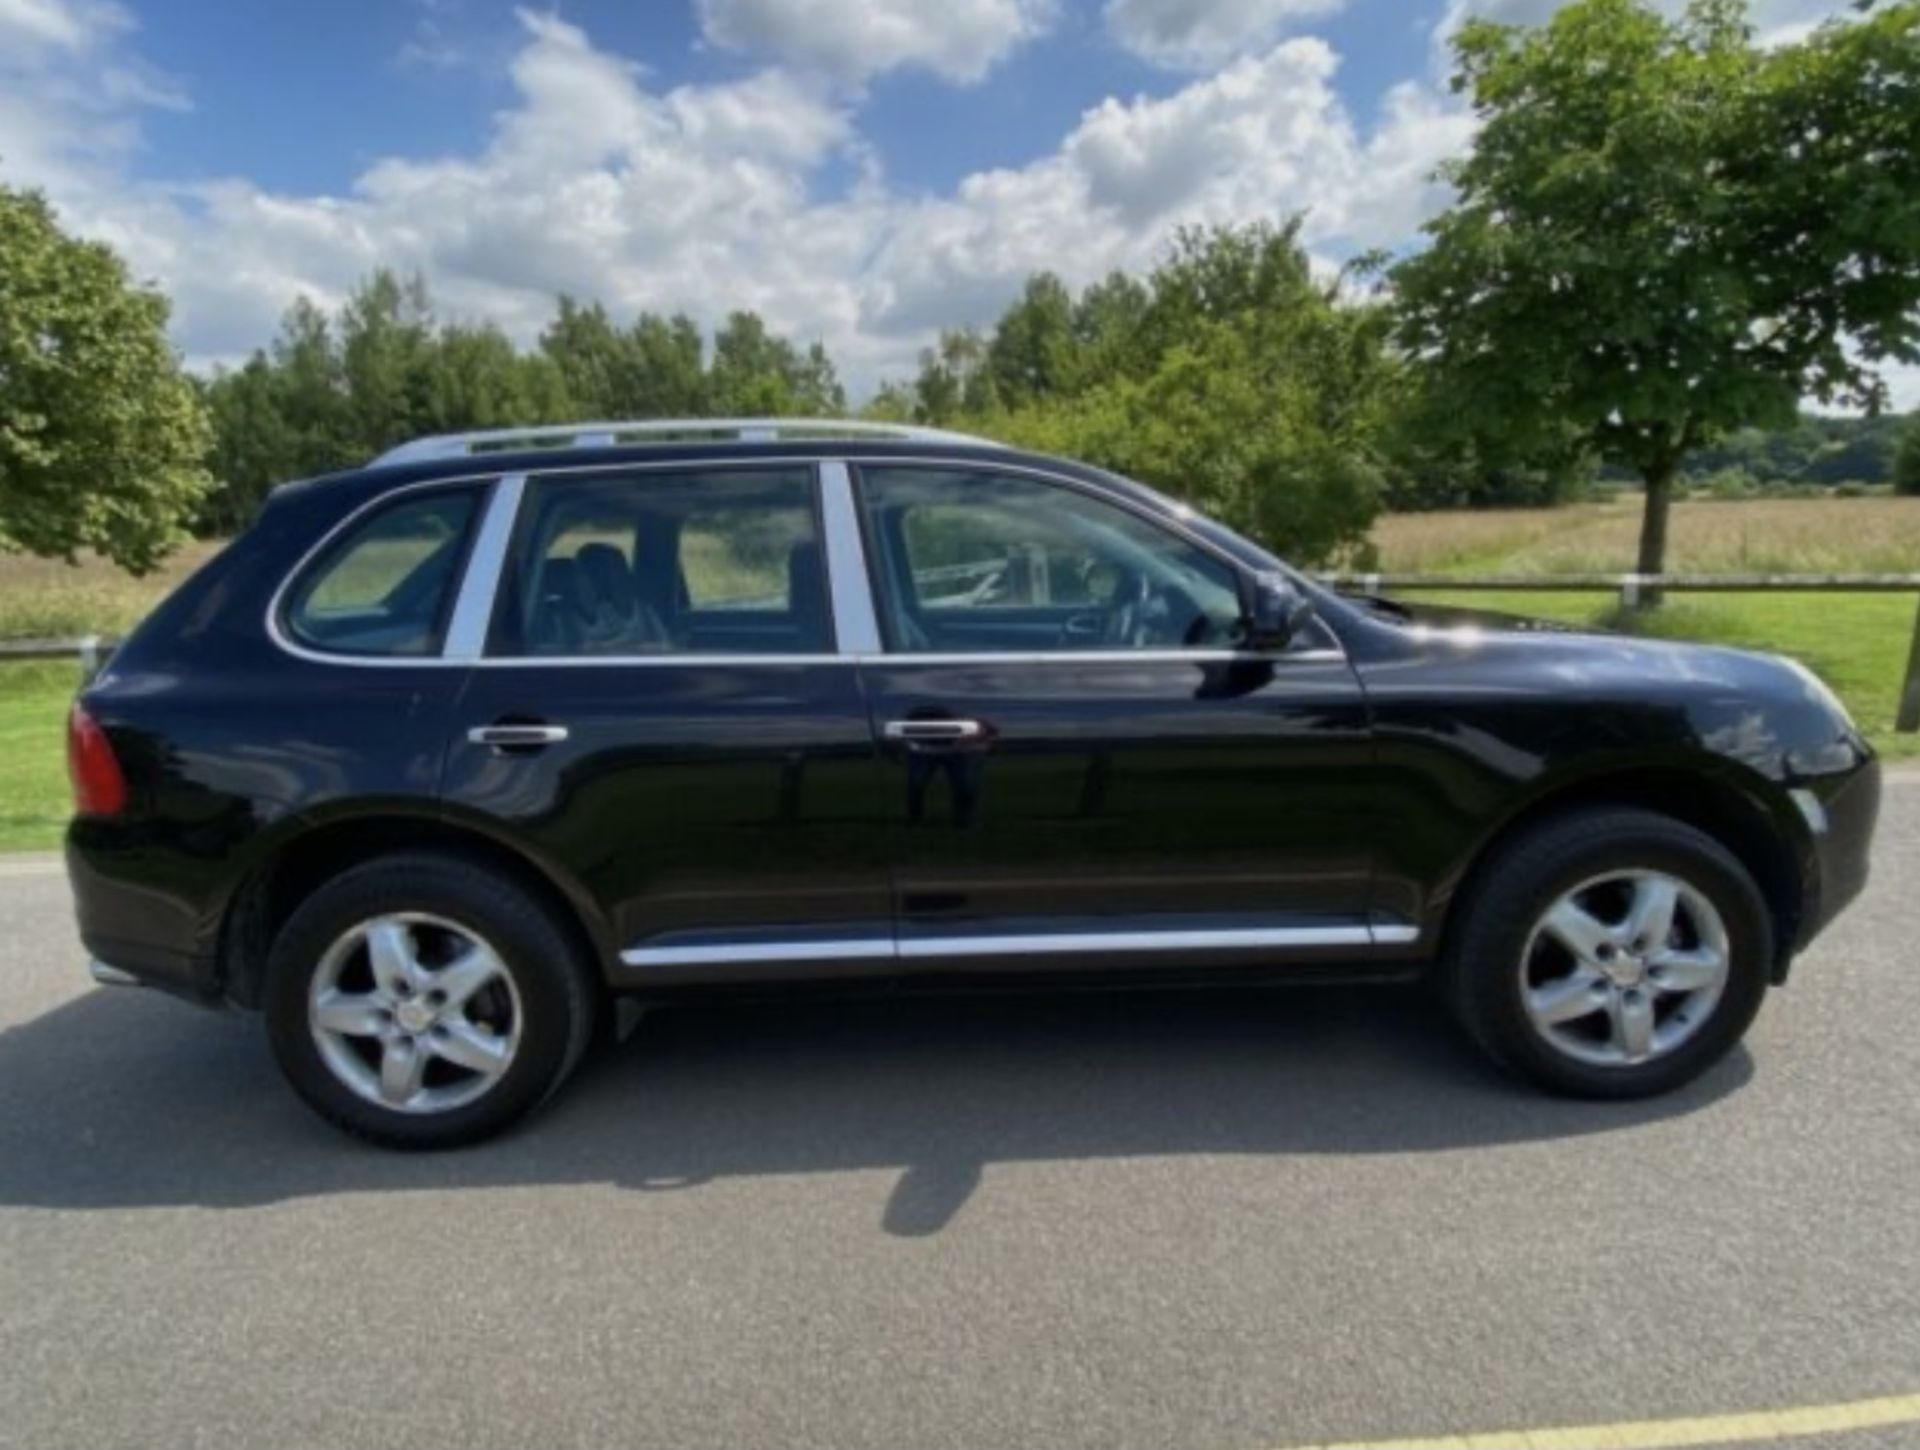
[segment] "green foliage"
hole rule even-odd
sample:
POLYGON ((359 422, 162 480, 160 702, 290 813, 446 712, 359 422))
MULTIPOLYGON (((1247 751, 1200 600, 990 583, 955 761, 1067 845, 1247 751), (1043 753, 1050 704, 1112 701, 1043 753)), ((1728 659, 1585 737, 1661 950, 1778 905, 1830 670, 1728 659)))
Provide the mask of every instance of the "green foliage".
POLYGON ((107 246, 65 237, 41 195, 0 187, 0 549, 71 558, 80 549, 94 549, 136 574, 153 568, 174 544, 208 484, 203 464, 209 441, 206 407, 164 339, 169 304, 157 292, 132 285, 121 262, 107 246))
POLYGON ((497 326, 437 321, 425 284, 379 270, 366 279, 333 318, 303 297, 291 305, 272 344, 237 369, 220 373, 202 389, 214 423, 210 459, 218 484, 194 516, 202 533, 230 533, 244 526, 272 485, 353 465, 412 436, 573 420, 703 416, 716 413, 823 414, 844 411, 845 399, 829 356, 817 342, 805 351, 773 334, 754 313, 735 312, 715 339, 711 368, 705 362, 701 331, 690 318, 641 314, 629 327, 616 324, 602 305, 562 297, 535 350, 521 353, 497 326))
POLYGON ((1145 481, 1198 506, 1304 564, 1327 560, 1358 545, 1379 507, 1383 467, 1379 443, 1399 366, 1386 352, 1384 313, 1314 280, 1295 224, 1184 232, 1163 262, 1143 279, 1115 274, 1075 296, 1052 274, 1035 275, 988 336, 967 330, 944 332, 911 385, 883 388, 869 414, 960 426, 1040 450, 1074 456, 1145 481))
POLYGON ((1900 438, 1893 468, 1893 480, 1896 492, 1903 495, 1920 496, 1920 413, 1916 413, 1908 422, 1900 438))
POLYGON ((1459 202, 1428 226, 1433 245, 1393 269, 1403 343, 1446 391, 1453 429, 1467 438, 1500 437, 1522 450, 1554 446, 1568 430, 1646 481, 1649 499, 1639 567, 1660 568, 1671 479, 1685 454, 1740 427, 1791 425, 1800 397, 1876 409, 1886 398, 1877 363, 1920 359, 1920 2, 1905 0, 1774 50, 1755 45, 1740 0, 1697 0, 1675 21, 1640 0, 1576 0, 1538 29, 1472 22, 1458 33, 1456 88, 1468 91, 1482 124, 1471 155, 1448 169, 1459 202))

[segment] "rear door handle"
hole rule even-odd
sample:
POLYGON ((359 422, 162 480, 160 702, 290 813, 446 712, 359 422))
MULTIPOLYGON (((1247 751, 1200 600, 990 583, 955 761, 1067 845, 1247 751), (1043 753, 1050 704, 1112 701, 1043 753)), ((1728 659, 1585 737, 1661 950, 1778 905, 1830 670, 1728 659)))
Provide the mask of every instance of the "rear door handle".
POLYGON ((519 748, 535 748, 565 741, 569 733, 566 726, 540 723, 498 723, 470 728, 467 738, 473 743, 502 749, 519 748))
POLYGON ((983 739, 987 733, 986 726, 981 721, 966 719, 905 719, 885 722, 882 734, 889 740, 925 743, 953 743, 983 739))

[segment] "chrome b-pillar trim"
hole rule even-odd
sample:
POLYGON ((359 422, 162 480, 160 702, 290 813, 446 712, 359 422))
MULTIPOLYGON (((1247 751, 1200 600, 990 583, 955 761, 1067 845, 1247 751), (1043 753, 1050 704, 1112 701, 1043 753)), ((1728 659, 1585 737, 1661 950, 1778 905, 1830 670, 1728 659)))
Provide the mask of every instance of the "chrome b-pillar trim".
POLYGON ((820 511, 824 533, 824 552, 838 653, 844 655, 867 656, 879 654, 882 648, 857 506, 848 465, 837 459, 819 464, 820 511))
POLYGON ((474 661, 481 657, 526 479, 524 473, 502 476, 491 489, 447 629, 442 655, 447 660, 474 661))

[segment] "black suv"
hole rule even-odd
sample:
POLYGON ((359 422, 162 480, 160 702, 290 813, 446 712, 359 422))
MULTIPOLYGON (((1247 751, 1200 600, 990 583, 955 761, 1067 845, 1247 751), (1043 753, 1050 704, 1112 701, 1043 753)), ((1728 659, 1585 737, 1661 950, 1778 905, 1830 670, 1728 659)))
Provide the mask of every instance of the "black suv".
POLYGON ((586 426, 416 441, 365 469, 278 489, 254 526, 162 604, 80 697, 69 736, 78 807, 67 849, 80 926, 97 978, 263 1009, 275 1053, 299 1094, 334 1123, 389 1145, 450 1145, 496 1132, 557 1089, 618 992, 653 997, 829 984, 848 990, 1434 977, 1469 1033, 1502 1062, 1552 1089, 1607 1098, 1655 1093, 1691 1078, 1732 1048, 1793 956, 1862 887, 1879 792, 1878 764, 1831 692, 1783 658, 1591 634, 1332 594, 1190 509, 1103 471, 926 430, 872 424, 755 422, 586 426))

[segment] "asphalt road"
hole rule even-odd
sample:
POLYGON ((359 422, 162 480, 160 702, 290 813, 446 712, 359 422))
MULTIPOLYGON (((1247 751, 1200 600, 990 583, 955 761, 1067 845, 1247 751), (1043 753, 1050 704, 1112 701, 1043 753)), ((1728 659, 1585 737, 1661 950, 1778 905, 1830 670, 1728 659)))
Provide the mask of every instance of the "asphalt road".
MULTIPOLYGON (((1770 1001, 1746 1048, 1691 1091, 1653 1104, 1602 1107, 1542 1099, 1488 1071, 1414 992, 1342 990, 661 1012, 592 1063, 547 1113, 509 1140, 454 1155, 404 1158, 356 1146, 313 1121, 280 1085, 256 1022, 87 984, 61 877, 47 866, 0 864, 0 1445, 509 1446, 1173 1447, 1214 1450, 1743 1411, 1920 1391, 1920 776, 1890 787, 1873 886, 1770 1001)), ((1911 1427, 1820 1442, 1876 1450, 1920 1442, 1911 1427)))

